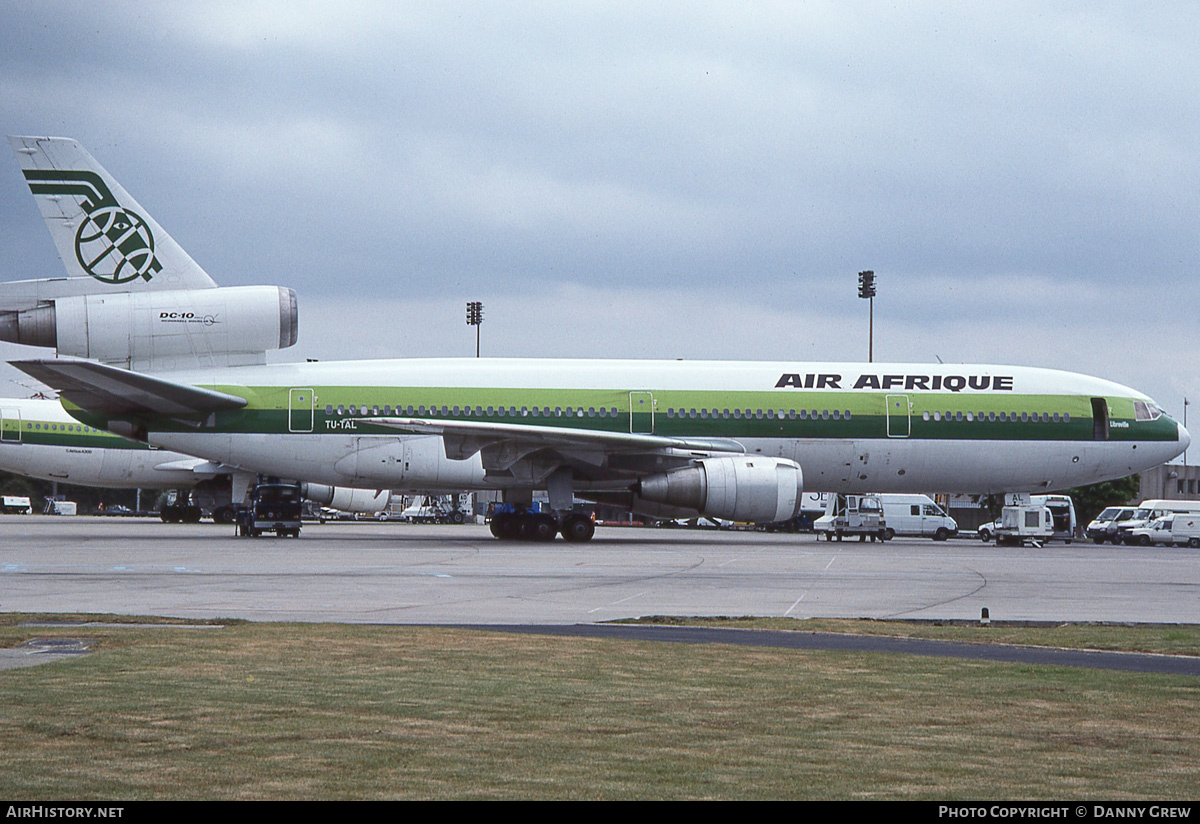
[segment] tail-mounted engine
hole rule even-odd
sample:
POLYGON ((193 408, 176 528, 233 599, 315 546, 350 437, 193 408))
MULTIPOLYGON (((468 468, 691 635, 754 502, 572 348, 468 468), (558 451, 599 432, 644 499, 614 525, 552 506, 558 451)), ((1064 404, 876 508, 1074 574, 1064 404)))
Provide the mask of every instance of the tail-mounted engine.
POLYGON ((265 351, 289 347, 297 341, 298 310, 294 291, 272 285, 205 289, 91 294, 59 297, 30 308, 0 313, 0 340, 36 346, 54 346, 59 355, 93 359, 134 369, 237 365, 265 362, 265 351))

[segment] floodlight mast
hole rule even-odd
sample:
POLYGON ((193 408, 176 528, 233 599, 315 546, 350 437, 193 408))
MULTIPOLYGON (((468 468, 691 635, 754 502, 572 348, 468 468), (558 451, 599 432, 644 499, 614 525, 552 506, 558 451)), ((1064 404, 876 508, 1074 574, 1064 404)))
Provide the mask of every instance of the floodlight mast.
POLYGON ((873 299, 876 295, 875 280, 875 274, 873 270, 865 270, 858 273, 858 284, 859 282, 858 297, 869 300, 869 362, 873 362, 873 299))
POLYGON ((466 321, 467 325, 475 327, 477 336, 476 358, 480 357, 480 328, 483 317, 483 304, 477 300, 471 302, 467 302, 466 307, 467 316, 466 321))

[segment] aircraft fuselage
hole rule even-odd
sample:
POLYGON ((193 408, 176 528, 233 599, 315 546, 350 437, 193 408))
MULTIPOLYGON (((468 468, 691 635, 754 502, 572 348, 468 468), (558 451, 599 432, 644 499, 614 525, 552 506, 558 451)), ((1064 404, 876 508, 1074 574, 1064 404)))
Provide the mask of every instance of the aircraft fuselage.
MULTIPOLYGON (((1143 394, 1115 383, 1070 372, 1018 366, 901 364, 457 359, 417 359, 283 364, 163 375, 173 381, 203 386, 248 399, 244 409, 216 412, 198 426, 164 418, 147 423, 149 443, 256 471, 335 484, 422 489, 501 489, 531 485, 527 475, 498 473, 496 453, 487 453, 487 427, 527 426, 737 443, 746 454, 789 459, 802 465, 806 488, 830 491, 939 491, 990 492, 1056 489, 1123 476, 1160 464, 1182 452, 1190 437, 1143 394), (380 424, 387 418, 479 425, 480 441, 456 459, 454 445, 441 435, 403 432, 380 424)), ((578 446, 578 462, 591 468, 575 489, 616 489, 654 469, 652 458, 578 446)), ((79 420, 104 427, 105 421, 76 410, 79 420)), ((512 459, 537 462, 536 450, 512 459)))

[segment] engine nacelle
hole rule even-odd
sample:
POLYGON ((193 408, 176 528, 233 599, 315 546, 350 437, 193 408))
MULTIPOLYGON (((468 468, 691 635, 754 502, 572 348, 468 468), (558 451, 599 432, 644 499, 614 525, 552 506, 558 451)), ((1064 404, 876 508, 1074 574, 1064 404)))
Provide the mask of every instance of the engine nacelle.
POLYGON ((694 510, 700 513, 729 520, 765 523, 788 520, 799 512, 803 491, 802 467, 790 460, 757 456, 738 456, 700 459, 693 465, 642 479, 634 490, 645 500, 694 510))
POLYGON ((361 514, 375 514, 385 509, 391 501, 391 491, 338 487, 308 483, 302 485, 302 493, 305 498, 340 511, 361 514))
POLYGON ((293 346, 297 338, 298 310, 294 291, 272 285, 202 289, 77 295, 57 298, 47 304, 0 316, 0 339, 36 346, 55 346, 59 355, 94 359, 133 368, 233 365, 263 362, 265 351, 293 346))

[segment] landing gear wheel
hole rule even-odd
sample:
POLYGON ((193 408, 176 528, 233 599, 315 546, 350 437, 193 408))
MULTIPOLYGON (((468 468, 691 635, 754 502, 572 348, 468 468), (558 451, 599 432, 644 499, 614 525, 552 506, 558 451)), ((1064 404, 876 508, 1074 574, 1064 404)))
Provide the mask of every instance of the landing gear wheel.
POLYGON ((516 538, 518 525, 514 516, 507 513, 504 513, 494 516, 490 524, 490 529, 493 536, 500 540, 512 540, 516 538))
POLYGON ((523 540, 544 542, 553 540, 557 532, 556 525, 549 516, 538 514, 527 514, 521 517, 518 529, 518 536, 523 540))
POLYGON ((590 518, 581 516, 568 516, 561 527, 561 533, 564 540, 573 543, 590 541, 594 535, 595 531, 595 525, 590 518))

